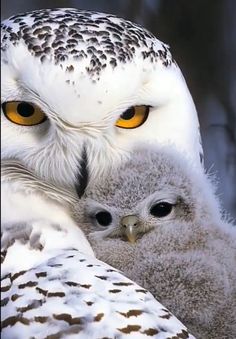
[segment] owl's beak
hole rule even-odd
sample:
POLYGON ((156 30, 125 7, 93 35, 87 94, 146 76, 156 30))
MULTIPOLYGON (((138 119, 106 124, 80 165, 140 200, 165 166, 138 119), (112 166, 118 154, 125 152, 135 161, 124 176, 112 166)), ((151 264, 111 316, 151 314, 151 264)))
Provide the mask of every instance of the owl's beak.
POLYGON ((120 222, 123 229, 123 233, 130 243, 135 243, 136 241, 138 232, 137 231, 138 223, 139 221, 137 216, 135 215, 130 215, 123 217, 120 222))
POLYGON ((75 187, 77 193, 80 199, 82 197, 86 189, 88 183, 89 177, 87 159, 87 153, 85 147, 83 149, 82 155, 79 166, 79 173, 77 179, 77 181, 75 187))

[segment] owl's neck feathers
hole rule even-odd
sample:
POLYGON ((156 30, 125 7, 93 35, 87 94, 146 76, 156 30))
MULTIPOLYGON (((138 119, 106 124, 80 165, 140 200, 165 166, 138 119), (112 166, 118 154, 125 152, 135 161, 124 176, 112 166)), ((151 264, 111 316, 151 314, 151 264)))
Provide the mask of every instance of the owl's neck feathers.
POLYGON ((22 189, 28 193, 38 193, 42 194, 50 199, 54 200, 58 202, 67 203, 73 203, 78 202, 78 198, 72 192, 61 187, 59 188, 51 183, 47 181, 40 178, 31 171, 24 166, 21 162, 12 159, 2 160, 1 169, 1 183, 7 182, 11 184, 17 188, 22 190, 22 189))
POLYGON ((52 255, 55 250, 62 249, 66 250, 73 248, 82 252, 87 255, 94 256, 93 251, 87 239, 77 223, 74 222, 70 212, 70 204, 78 202, 78 198, 65 189, 59 188, 50 183, 41 179, 29 170, 18 161, 10 159, 8 160, 3 160, 1 168, 2 174, 1 178, 2 184, 2 195, 4 198, 2 201, 2 229, 1 250, 6 253, 4 259, 2 266, 3 272, 15 271, 28 269, 38 264, 52 255))

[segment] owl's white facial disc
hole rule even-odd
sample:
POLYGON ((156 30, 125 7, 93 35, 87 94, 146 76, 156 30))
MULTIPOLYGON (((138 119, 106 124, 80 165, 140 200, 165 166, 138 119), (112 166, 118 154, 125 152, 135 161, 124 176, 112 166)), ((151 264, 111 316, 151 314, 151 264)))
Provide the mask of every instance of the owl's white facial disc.
POLYGON ((202 153, 196 111, 187 87, 179 69, 172 58, 168 46, 159 41, 149 32, 137 25, 111 15, 71 9, 40 10, 16 16, 4 21, 2 29, 2 103, 29 103, 44 113, 47 119, 41 123, 25 126, 9 119, 6 110, 2 113, 2 157, 18 159, 42 177, 61 186, 74 187, 78 180, 81 170, 82 157, 86 153, 87 170, 91 182, 107 169, 115 166, 126 158, 136 143, 142 141, 166 144, 175 144, 178 150, 186 153, 199 165, 199 155, 202 153), (126 116, 119 128, 116 126, 120 116, 132 108, 141 106, 147 109, 145 118, 138 123, 135 117, 126 116))

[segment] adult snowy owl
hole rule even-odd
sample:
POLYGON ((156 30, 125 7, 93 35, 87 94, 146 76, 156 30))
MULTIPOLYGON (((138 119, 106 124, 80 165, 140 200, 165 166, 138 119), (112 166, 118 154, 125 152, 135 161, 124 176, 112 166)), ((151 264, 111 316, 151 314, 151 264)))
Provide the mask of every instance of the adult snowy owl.
POLYGON ((235 311, 236 307, 236 228, 231 224, 221 220, 218 202, 213 193, 213 188, 207 178, 194 170, 184 158, 179 158, 178 153, 170 148, 150 149, 150 147, 134 151, 131 159, 101 180, 93 187, 88 188, 84 197, 75 207, 75 212, 80 226, 88 234, 93 248, 98 258, 123 271, 127 276, 147 289, 176 315, 189 329, 197 338, 218 339, 224 338, 231 339, 236 337, 235 311))
POLYGON ((137 141, 148 140, 154 142, 175 144, 179 150, 190 155, 198 166, 202 152, 197 114, 190 94, 180 70, 172 58, 169 47, 157 39, 150 33, 138 25, 111 15, 75 9, 40 10, 15 16, 2 22, 2 30, 2 159, 12 158, 20 160, 26 167, 31 169, 40 177, 59 186, 74 189, 81 195, 86 185, 86 181, 92 181, 108 167, 113 167, 124 159, 137 141))
MULTIPOLYGON (((31 279, 31 274, 36 274, 32 267, 47 270, 47 261, 52 255, 51 251, 60 249, 63 256, 71 247, 88 256, 93 252, 86 238, 70 216, 69 207, 59 197, 62 191, 68 198, 68 202, 76 191, 78 196, 82 196, 87 185, 99 180, 108 168, 114 168, 128 157, 137 141, 145 141, 175 144, 179 152, 187 153, 199 168, 202 152, 197 115, 192 99, 179 68, 173 60, 168 47, 140 26, 111 15, 72 9, 56 9, 52 10, 41 10, 14 16, 2 23, 2 65, 2 158, 5 165, 2 178, 3 212, 3 226, 4 272, 11 275, 27 269, 25 279, 31 279), (53 187, 53 193, 47 198, 44 193, 53 187), (32 178, 36 178, 33 183, 27 179, 29 171, 32 178)), ((14 318, 14 331, 24 322, 23 310, 19 308, 17 317, 18 321, 14 318)), ((188 333, 174 332, 173 337, 189 337, 188 333)), ((5 299, 5 310, 12 317, 12 309, 5 299)), ((12 292, 17 287, 14 281, 7 288, 12 292)), ((159 337, 165 336, 165 325, 159 337)), ((81 269, 82 274, 86 274, 86 270, 81 269)))

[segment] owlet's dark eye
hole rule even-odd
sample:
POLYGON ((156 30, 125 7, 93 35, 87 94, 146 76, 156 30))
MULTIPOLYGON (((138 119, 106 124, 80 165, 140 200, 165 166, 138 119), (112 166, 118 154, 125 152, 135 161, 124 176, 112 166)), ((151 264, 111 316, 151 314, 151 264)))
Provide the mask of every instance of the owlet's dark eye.
POLYGON ((3 112, 7 119, 16 124, 26 126, 30 126, 37 125, 45 121, 47 117, 46 116, 45 114, 39 107, 32 103, 20 101, 10 101, 12 102, 7 102, 2 104, 2 106, 3 112))
POLYGON ((116 122, 116 126, 121 128, 130 129, 136 128, 142 125, 146 120, 148 116, 150 107, 145 105, 141 105, 139 106, 135 106, 131 107, 124 112, 116 122))
POLYGON ((166 216, 170 214, 172 210, 173 206, 171 203, 165 202, 161 202, 152 206, 150 210, 150 214, 156 217, 161 218, 166 216))
POLYGON ((112 221, 112 217, 110 213, 106 211, 100 211, 102 212, 98 212, 95 216, 96 219, 98 223, 102 226, 106 226, 110 225, 112 221))

